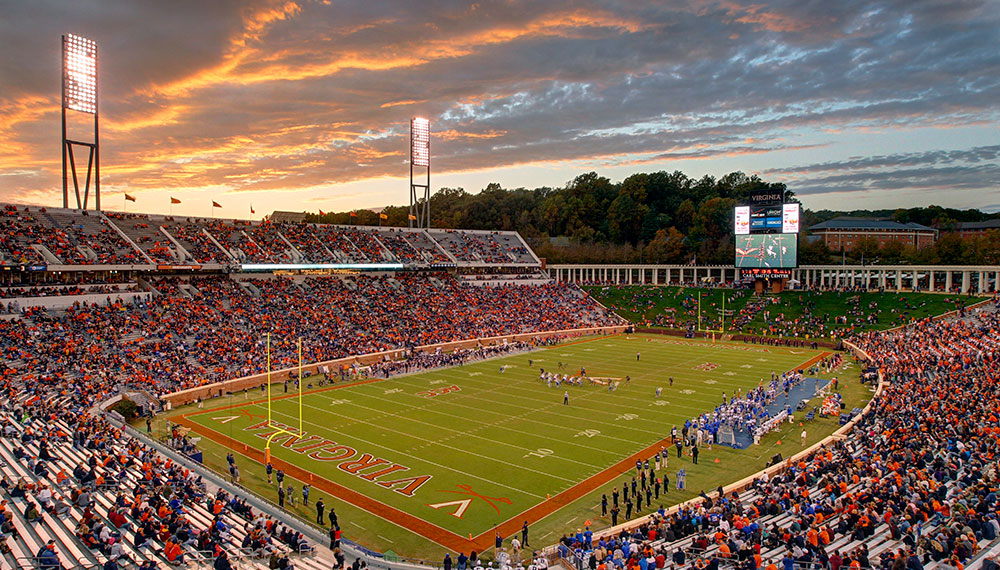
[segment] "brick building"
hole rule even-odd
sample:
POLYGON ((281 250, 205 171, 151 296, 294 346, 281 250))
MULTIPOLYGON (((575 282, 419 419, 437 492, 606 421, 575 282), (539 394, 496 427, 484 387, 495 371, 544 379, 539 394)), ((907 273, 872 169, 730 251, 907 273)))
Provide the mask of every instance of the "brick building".
POLYGON ((820 237, 831 251, 851 251, 860 238, 873 238, 879 242, 880 246, 888 242, 897 241, 919 249, 933 245, 938 238, 938 230, 919 224, 911 222, 903 224, 894 221, 845 217, 838 217, 807 228, 813 235, 820 237))
POLYGON ((992 230, 1000 230, 1000 219, 994 219, 978 222, 964 222, 957 225, 956 231, 964 238, 972 238, 982 236, 992 230))

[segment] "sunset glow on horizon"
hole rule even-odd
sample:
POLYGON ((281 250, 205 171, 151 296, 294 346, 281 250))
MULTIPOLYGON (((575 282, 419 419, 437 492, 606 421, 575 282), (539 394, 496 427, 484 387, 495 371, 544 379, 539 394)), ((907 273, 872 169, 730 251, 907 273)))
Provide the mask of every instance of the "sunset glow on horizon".
POLYGON ((125 192, 137 198, 127 209, 166 214, 171 195, 181 200, 172 213, 193 216, 213 215, 255 219, 274 210, 335 211, 408 204, 409 120, 415 116, 429 119, 434 189, 458 186, 475 193, 494 181, 506 188, 560 186, 579 174, 593 170, 616 181, 636 172, 679 170, 694 178, 739 170, 789 185, 809 209, 879 208, 924 205, 1000 210, 1000 77, 997 73, 1000 13, 994 0, 942 4, 887 0, 853 3, 690 1, 662 3, 628 2, 346 3, 302 0, 193 3, 138 3, 122 0, 93 3, 5 2, 0 31, 0 136, 0 201, 58 206, 62 200, 59 143, 61 35, 74 34, 94 40, 100 50, 101 186, 104 209, 123 209, 125 192))

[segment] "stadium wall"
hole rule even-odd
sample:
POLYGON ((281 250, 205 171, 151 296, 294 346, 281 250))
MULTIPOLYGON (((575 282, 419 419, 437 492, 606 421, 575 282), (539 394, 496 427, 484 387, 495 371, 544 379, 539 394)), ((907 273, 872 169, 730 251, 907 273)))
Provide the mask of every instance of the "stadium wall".
MULTIPOLYGON (((643 327, 634 328, 636 333, 653 334, 682 337, 686 336, 686 331, 680 330, 643 327)), ((799 341, 805 343, 815 343, 820 347, 838 350, 840 349, 839 344, 823 340, 818 337, 811 338, 789 337, 780 337, 783 340, 790 340, 799 341)), ((737 333, 730 333, 719 333, 719 339, 721 342, 723 336, 731 337, 726 341, 737 342, 741 342, 747 339, 760 338, 764 335, 748 335, 737 333)), ((698 332, 698 338, 708 339, 711 338, 708 332, 698 332)), ((769 337, 778 339, 779 337, 769 337)))
MULTIPOLYGON (((514 342, 557 337, 574 337, 590 335, 602 335, 622 333, 632 325, 609 326, 514 334, 457 341, 419 346, 415 350, 429 352, 439 350, 448 351, 485 345, 496 345, 505 342, 514 342)), ((161 396, 159 400, 172 408, 195 402, 199 399, 205 400, 222 395, 227 392, 236 392, 246 389, 257 388, 267 381, 267 373, 257 374, 179 391, 161 396)), ((340 358, 310 364, 302 367, 303 371, 315 374, 323 366, 328 366, 332 370, 338 370, 343 366, 349 366, 353 364, 363 366, 387 359, 397 359, 403 356, 407 350, 402 348, 392 350, 340 358)), ((271 371, 271 383, 283 383, 289 372, 298 372, 298 366, 271 371)))
POLYGON ((8 302, 16 302, 19 308, 40 307, 48 309, 64 309, 77 303, 93 305, 106 305, 109 299, 115 301, 119 300, 125 303, 130 303, 138 299, 145 302, 151 299, 153 293, 143 291, 139 292, 116 292, 75 295, 58 295, 38 297, 19 297, 0 300, 4 305, 8 302))

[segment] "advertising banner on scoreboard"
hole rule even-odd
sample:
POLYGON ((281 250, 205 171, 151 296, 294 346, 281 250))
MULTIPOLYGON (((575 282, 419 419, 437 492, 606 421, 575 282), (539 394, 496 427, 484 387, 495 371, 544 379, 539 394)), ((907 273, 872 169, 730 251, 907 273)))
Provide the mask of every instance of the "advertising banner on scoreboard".
POLYGON ((789 269, 797 267, 797 234, 754 234, 735 237, 735 268, 766 268, 789 269))
POLYGON ((799 233, 800 206, 796 203, 789 203, 787 204, 783 204, 782 211, 782 233, 799 233))
POLYGON ((748 235, 750 232, 750 206, 739 206, 735 208, 735 218, 734 231, 735 235, 748 235))
POLYGON ((750 207, 750 227, 752 231, 757 230, 779 230, 782 226, 782 209, 781 205, 756 205, 750 207))

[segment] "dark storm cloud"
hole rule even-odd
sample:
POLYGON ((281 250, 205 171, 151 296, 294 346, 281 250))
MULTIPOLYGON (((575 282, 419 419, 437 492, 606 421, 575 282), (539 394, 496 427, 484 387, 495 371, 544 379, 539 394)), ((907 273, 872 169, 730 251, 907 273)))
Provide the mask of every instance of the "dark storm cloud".
MULTIPOLYGON (((57 117, 58 35, 71 30, 100 42, 109 183, 136 188, 203 187, 288 190, 383 176, 401 176, 406 170, 407 121, 416 114, 430 117, 434 134, 433 155, 439 173, 543 163, 624 164, 766 153, 833 143, 839 130, 962 126, 996 120, 1000 89, 1000 12, 991 1, 917 2, 906 0, 824 2, 791 0, 756 4, 692 0, 688 2, 505 2, 470 4, 462 2, 5 2, 0 45, 11 56, 0 59, 0 133, 14 141, 0 156, 7 194, 22 195, 58 180, 49 141, 57 117)), ((922 188, 944 183, 949 174, 960 187, 989 176, 997 157, 953 156, 942 150, 938 156, 896 157, 897 164, 848 164, 769 170, 804 183, 801 194, 850 185, 922 188)))

